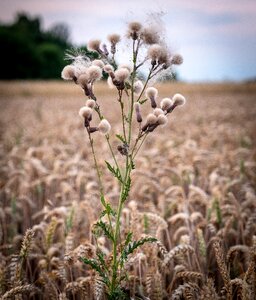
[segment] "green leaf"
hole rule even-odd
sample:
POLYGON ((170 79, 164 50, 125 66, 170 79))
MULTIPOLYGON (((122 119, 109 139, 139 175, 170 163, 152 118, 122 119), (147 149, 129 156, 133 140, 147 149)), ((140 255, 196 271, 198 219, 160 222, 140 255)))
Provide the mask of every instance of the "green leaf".
POLYGON ((122 183, 122 177, 118 168, 116 168, 110 165, 109 162, 105 161, 105 162, 107 166, 107 167, 112 174, 122 183))
POLYGON ((146 101, 147 103, 148 99, 145 99, 138 101, 142 106, 146 101))
POLYGON ((103 281, 103 282, 107 284, 108 280, 109 281, 106 275, 102 269, 100 264, 99 263, 96 259, 90 259, 83 257, 81 257, 80 260, 81 261, 87 265, 88 265, 94 270, 102 277, 103 281))
POLYGON ((131 178, 129 177, 124 187, 124 188, 121 198, 122 202, 124 203, 125 201, 128 197, 130 191, 131 185, 131 178))
POLYGON ((116 136, 121 142, 125 144, 126 142, 123 136, 118 134, 116 134, 116 136))
POLYGON ((135 164, 133 160, 131 158, 131 169, 134 170, 135 168, 135 164))
POLYGON ((72 228, 73 224, 73 220, 75 211, 74 207, 72 207, 66 219, 66 232, 68 233, 72 228))
POLYGON ((101 229, 103 231, 104 235, 108 237, 110 240, 114 242, 114 235, 113 237, 112 231, 110 225, 106 223, 101 220, 100 220, 94 225, 97 229, 97 227, 101 229))
POLYGON ((147 237, 142 239, 141 239, 137 241, 136 240, 128 243, 124 248, 121 254, 121 259, 120 257, 121 263, 122 267, 124 263, 127 259, 129 254, 131 254, 139 247, 148 242, 150 243, 158 241, 156 240, 158 239, 151 237, 147 237))

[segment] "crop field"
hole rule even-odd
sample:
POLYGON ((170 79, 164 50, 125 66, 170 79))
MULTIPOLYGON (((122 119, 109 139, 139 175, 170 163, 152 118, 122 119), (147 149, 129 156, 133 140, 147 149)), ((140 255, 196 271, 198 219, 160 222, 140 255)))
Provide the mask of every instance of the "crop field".
MULTIPOLYGON (((256 83, 233 84, 229 83, 213 84, 164 83, 157 85, 160 98, 169 97, 176 93, 182 93, 187 99, 186 104, 171 114, 167 126, 157 129, 149 135, 135 160, 136 169, 131 172, 132 187, 121 216, 121 235, 125 236, 129 231, 133 232, 133 238, 137 240, 144 236, 157 237, 157 243, 146 243, 129 255, 124 267, 125 277, 121 287, 130 299, 202 299, 206 300, 227 299, 255 299, 256 291, 256 83)), ((96 171, 87 134, 77 111, 85 104, 85 96, 79 87, 67 82, 16 81, 10 82, 0 82, 0 239, 0 296, 5 299, 105 299, 104 286, 93 268, 83 263, 82 258, 95 259, 97 247, 103 253, 106 267, 112 264, 111 246, 107 238, 93 229, 102 209, 96 171)), ((111 123, 110 141, 121 165, 125 163, 125 158, 117 150, 119 142, 115 135, 121 132, 120 108, 117 104, 117 93, 102 82, 95 86, 95 93, 104 115, 111 123)), ((96 132, 93 136, 95 149, 105 188, 106 198, 115 208, 118 204, 119 186, 105 165, 105 161, 113 162, 104 137, 96 132)), ((145 102, 142 111, 142 117, 146 116, 147 106, 145 102)))

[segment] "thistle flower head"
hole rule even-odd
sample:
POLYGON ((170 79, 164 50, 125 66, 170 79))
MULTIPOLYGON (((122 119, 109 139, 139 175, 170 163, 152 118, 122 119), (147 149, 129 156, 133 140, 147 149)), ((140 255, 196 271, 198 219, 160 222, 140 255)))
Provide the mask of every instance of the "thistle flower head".
POLYGON ((90 99, 89 98, 86 102, 86 106, 92 109, 95 108, 96 104, 96 102, 94 100, 90 99))
POLYGON ((174 95, 172 99, 173 101, 173 105, 174 107, 179 106, 181 106, 185 104, 186 100, 184 96, 180 94, 178 94, 178 93, 174 95))
POLYGON ((95 66, 90 66, 87 71, 89 80, 90 81, 100 80, 102 76, 102 69, 100 67, 93 65, 95 66))
POLYGON ((157 28, 156 28, 152 26, 150 27, 144 28, 144 30, 142 32, 142 38, 145 44, 152 45, 152 44, 156 44, 160 41, 160 37, 158 33, 157 28))
POLYGON ((76 78, 75 73, 75 67, 72 65, 68 65, 64 67, 62 71, 61 76, 64 80, 74 80, 75 76, 76 78))
POLYGON ((110 36, 109 34, 107 38, 108 40, 111 44, 116 45, 119 41, 120 43, 121 38, 119 34, 110 34, 110 36))
POLYGON ((157 121, 158 124, 163 126, 167 124, 168 120, 168 119, 164 114, 160 114, 159 116, 158 114, 157 121))
POLYGON ((87 49, 90 51, 95 51, 93 52, 97 51, 96 52, 100 50, 100 46, 101 42, 100 40, 90 40, 87 45, 87 49))
POLYGON ((153 44, 148 50, 148 57, 152 60, 159 60, 157 59, 161 56, 163 49, 163 47, 161 45, 157 44, 153 44))
POLYGON ((160 105, 160 106, 163 111, 168 111, 168 110, 173 104, 173 103, 172 99, 168 98, 165 98, 161 100, 160 105))
POLYGON ((135 82, 134 85, 134 91, 135 95, 140 95, 140 94, 142 91, 144 86, 142 82, 142 81, 139 80, 135 82))
POLYGON ((77 81, 79 85, 83 88, 85 88, 87 86, 89 79, 88 74, 84 73, 83 74, 79 76, 77 81))
POLYGON ((152 87, 148 87, 146 90, 145 94, 147 98, 151 101, 151 106, 152 108, 156 108, 157 104, 156 103, 156 99, 158 95, 158 90, 156 88, 152 87))
POLYGON ((171 59, 171 64, 177 65, 181 65, 183 62, 183 57, 179 54, 175 54, 171 59))
POLYGON ((84 106, 80 108, 79 112, 79 116, 84 119, 89 120, 90 120, 92 116, 92 112, 93 112, 91 108, 87 106, 84 106))
POLYGON ((102 60, 97 59, 92 61, 92 65, 100 67, 102 70, 104 68, 104 64, 102 60))
POLYGON ((108 134, 109 133, 111 129, 111 125, 110 124, 106 119, 102 119, 98 126, 98 128, 99 132, 100 132, 104 135, 108 134))
POLYGON ((133 68, 132 65, 128 64, 120 64, 118 67, 118 69, 125 68, 126 69, 131 73, 133 68))
POLYGON ((116 70, 114 74, 115 75, 115 79, 120 82, 124 82, 129 77, 130 73, 127 68, 121 68, 117 70, 116 70))
POLYGON ((136 40, 138 37, 142 29, 142 27, 141 23, 137 22, 132 22, 128 24, 128 37, 132 37, 132 39, 136 40))
POLYGON ((103 67, 105 68, 103 68, 106 73, 109 73, 114 71, 114 69, 112 65, 108 64, 103 67))
POLYGON ((156 123, 157 121, 157 117, 153 114, 151 113, 147 115, 146 119, 146 123, 152 125, 156 123))
POLYGON ((153 114, 157 117, 162 114, 164 115, 164 111, 160 108, 155 108, 153 112, 153 114))

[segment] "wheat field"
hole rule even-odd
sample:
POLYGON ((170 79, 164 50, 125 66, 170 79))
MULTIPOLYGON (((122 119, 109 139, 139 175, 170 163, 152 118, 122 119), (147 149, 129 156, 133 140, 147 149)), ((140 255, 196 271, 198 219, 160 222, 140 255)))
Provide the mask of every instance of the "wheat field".
MULTIPOLYGON (((188 103, 172 115, 167 126, 151 134, 136 159, 136 169, 132 174, 133 186, 122 216, 121 232, 125 234, 130 228, 138 239, 143 234, 159 238, 159 242, 141 246, 128 260, 126 265, 127 275, 123 288, 131 299, 202 299, 206 300, 227 299, 255 299, 256 291, 256 107, 256 84, 251 83, 235 84, 201 84, 165 83, 158 86, 161 97, 168 97, 179 91, 186 97, 188 103)), ((95 257, 96 242, 92 231, 101 209, 96 172, 84 127, 78 115, 79 108, 84 104, 85 98, 81 90, 66 82, 24 82, 0 82, 0 134, 1 138, 0 181, 0 296, 4 299, 104 299, 104 288, 96 273, 78 259, 82 256, 95 257)), ((119 187, 107 170, 103 168, 106 160, 111 161, 111 156, 101 136, 95 137, 95 148, 100 160, 108 199, 114 206, 118 203, 119 187)), ((108 89, 103 82, 96 86, 97 97, 104 113, 111 123, 113 133, 120 132, 115 92, 108 89)), ((111 264, 110 248, 107 240, 102 236, 97 242, 111 264)), ((115 150, 119 144, 112 139, 115 150)))

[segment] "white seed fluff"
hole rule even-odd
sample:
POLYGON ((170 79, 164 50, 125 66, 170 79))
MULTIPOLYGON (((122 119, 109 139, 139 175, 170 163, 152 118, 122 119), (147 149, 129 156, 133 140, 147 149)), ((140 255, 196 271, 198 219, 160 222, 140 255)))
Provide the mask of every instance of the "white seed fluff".
POLYGON ((87 49, 90 51, 98 51, 100 48, 101 41, 99 40, 90 40, 87 45, 87 49))
POLYGON ((114 70, 113 66, 112 66, 109 64, 108 64, 104 66, 104 71, 107 73, 113 72, 114 70))
POLYGON ((140 94, 142 91, 144 86, 142 82, 142 81, 139 80, 135 82, 134 85, 134 91, 135 95, 140 95, 140 94))
POLYGON ((145 94, 148 99, 156 99, 158 95, 158 90, 156 88, 152 87, 148 87, 146 90, 145 94))
POLYGON ((153 114, 151 113, 147 115, 146 120, 147 124, 155 124, 157 121, 157 117, 153 114))
POLYGON ((105 119, 102 119, 98 126, 99 133, 100 132, 105 135, 109 133, 111 129, 111 126, 109 122, 105 119))
POLYGON ((104 68, 104 64, 102 60, 99 60, 97 59, 93 61, 92 64, 92 65, 100 67, 102 70, 104 68))
POLYGON ((75 76, 75 67, 71 65, 68 65, 64 67, 62 71, 61 76, 64 80, 73 80, 75 76))
POLYGON ((168 121, 168 119, 164 114, 160 114, 157 118, 157 123, 162 126, 166 125, 168 121))
POLYGON ((102 71, 100 67, 96 66, 90 66, 87 71, 88 75, 90 81, 93 81, 101 79, 102 75, 102 71))
POLYGON ((123 82, 129 77, 130 73, 128 70, 129 69, 123 68, 119 68, 121 69, 116 70, 114 74, 115 75, 115 79, 118 81, 123 82))
POLYGON ((96 104, 96 102, 94 100, 90 99, 89 98, 86 102, 86 106, 92 109, 95 108, 96 104))
POLYGON ((183 57, 179 54, 175 54, 171 59, 171 63, 175 65, 181 65, 183 62, 183 57))
POLYGON ((92 116, 92 109, 90 107, 84 106, 82 107, 81 107, 79 111, 79 115, 81 118, 88 119, 92 116))
POLYGON ((88 78, 89 79, 87 74, 85 73, 83 73, 83 74, 79 76, 77 81, 80 86, 83 87, 87 86, 88 82, 88 78))
POLYGON ((160 105, 160 106, 163 111, 167 111, 173 104, 173 103, 172 99, 168 98, 165 98, 161 100, 160 105))
POLYGON ((162 114, 164 114, 164 111, 160 108, 155 108, 153 112, 153 114, 157 117, 162 114))
POLYGON ((172 99, 175 106, 181 106, 185 104, 186 100, 184 96, 180 94, 175 94, 172 99))

